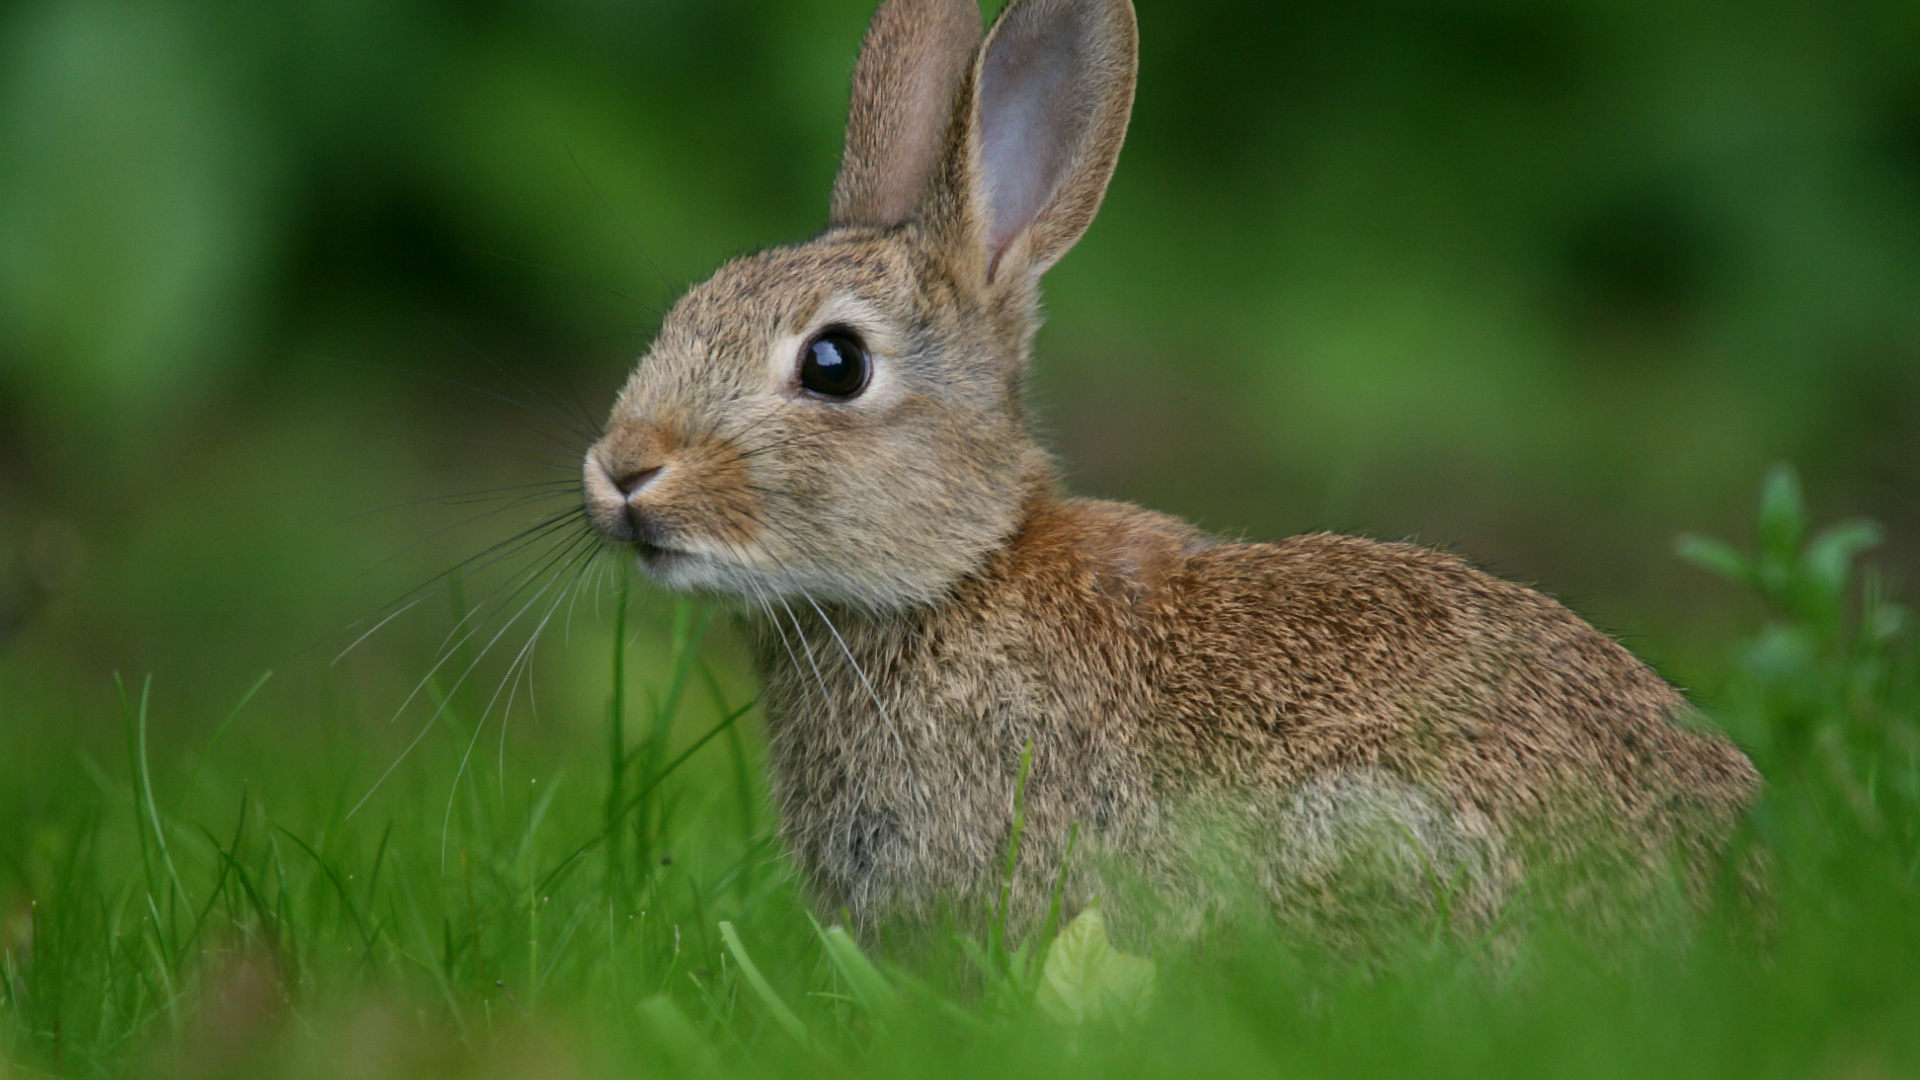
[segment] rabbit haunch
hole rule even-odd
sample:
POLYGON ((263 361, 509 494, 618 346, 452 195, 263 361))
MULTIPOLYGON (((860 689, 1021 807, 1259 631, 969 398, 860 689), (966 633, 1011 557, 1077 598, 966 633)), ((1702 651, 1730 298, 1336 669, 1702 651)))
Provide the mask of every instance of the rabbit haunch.
POLYGON ((1550 880, 1594 919, 1623 908, 1607 898, 1658 892, 1677 866, 1683 894, 1698 899, 1759 778, 1735 746, 1688 723, 1685 699, 1624 649, 1548 598, 1421 547, 1323 535, 1265 544, 1216 543, 1177 521, 1131 506, 1062 498, 1021 396, 1038 315, 1038 280, 1090 224, 1118 155, 1134 87, 1135 23, 1127 0, 1013 0, 983 40, 974 0, 888 0, 877 13, 856 68, 846 148, 823 237, 734 261, 676 303, 584 464, 589 519, 665 584, 739 597, 765 686, 772 780, 783 832, 818 905, 870 928, 892 918, 923 922, 943 908, 982 918, 996 900, 1023 746, 1034 745, 1010 923, 1029 929, 1044 910, 1074 824, 1086 839, 1065 877, 1069 909, 1103 893, 1128 911, 1194 918, 1242 893, 1264 895, 1282 915, 1336 936, 1377 912, 1415 916, 1443 903, 1469 925, 1486 925, 1529 883, 1550 880), (811 341, 829 331, 864 348, 872 373, 858 393, 832 398, 802 388, 796 370, 811 341))

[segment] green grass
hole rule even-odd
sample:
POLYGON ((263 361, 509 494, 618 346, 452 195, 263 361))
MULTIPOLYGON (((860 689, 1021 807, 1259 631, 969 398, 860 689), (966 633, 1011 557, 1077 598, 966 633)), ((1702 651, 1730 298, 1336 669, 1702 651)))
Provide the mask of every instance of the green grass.
POLYGON ((7 700, 0 770, 11 820, 0 831, 0 1075, 460 1076, 791 1075, 953 1076, 1272 1075, 1297 1076, 1896 1076, 1920 1074, 1920 702, 1902 612, 1853 567, 1876 534, 1851 523, 1810 536, 1790 472, 1766 486, 1757 555, 1699 538, 1682 541, 1681 554, 1751 590, 1761 606, 1751 635, 1729 645, 1723 685, 1707 688, 1713 716, 1752 749, 1770 784, 1750 831, 1773 850, 1775 898, 1768 912, 1717 911, 1691 932, 1596 956, 1541 933, 1512 966, 1490 966, 1470 948, 1422 937, 1365 972, 1241 926, 1195 946, 1157 947, 1158 983, 1149 1005, 1076 1026, 1057 1023, 1058 991, 1042 989, 1044 942, 1004 942, 996 930, 904 967, 812 918, 799 901, 765 806, 750 688, 709 635, 711 612, 685 601, 618 598, 601 633, 603 713, 523 724, 496 753, 476 752, 486 698, 470 687, 428 688, 440 733, 415 751, 347 710, 254 687, 191 725, 169 715, 165 675, 127 679, 115 695, 120 745, 18 698, 7 700), (194 745, 155 738, 161 729, 206 732, 194 745), (373 779, 397 758, 400 766, 356 812, 373 779))

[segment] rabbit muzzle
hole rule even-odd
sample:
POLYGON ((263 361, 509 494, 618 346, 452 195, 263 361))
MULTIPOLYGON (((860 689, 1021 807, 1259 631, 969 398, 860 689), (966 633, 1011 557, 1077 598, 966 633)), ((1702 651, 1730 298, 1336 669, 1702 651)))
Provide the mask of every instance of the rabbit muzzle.
POLYGON ((617 543, 657 549, 664 547, 664 530, 640 500, 644 491, 664 471, 664 465, 633 466, 609 461, 598 452, 589 452, 583 468, 583 502, 590 523, 602 536, 617 543))
POLYGON ((754 574, 760 554, 758 525, 765 513, 751 487, 734 442, 709 433, 687 439, 678 423, 637 417, 617 418, 606 436, 586 453, 582 474, 583 507, 591 527, 607 540, 633 549, 643 571, 670 588, 717 588, 723 591, 750 591, 751 586, 734 579, 737 573, 754 574))

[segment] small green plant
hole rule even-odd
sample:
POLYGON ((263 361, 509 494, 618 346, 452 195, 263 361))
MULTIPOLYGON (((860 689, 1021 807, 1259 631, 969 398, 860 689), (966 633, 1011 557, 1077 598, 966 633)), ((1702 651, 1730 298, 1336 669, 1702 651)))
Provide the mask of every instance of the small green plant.
POLYGON ((1881 577, 1871 570, 1856 575, 1857 557, 1882 542, 1878 524, 1852 519, 1813 532, 1797 476, 1789 465, 1772 468, 1761 491, 1755 554, 1749 555, 1722 541, 1689 534, 1678 539, 1678 552, 1685 560, 1752 591, 1764 605, 1767 620, 1756 634, 1735 646, 1734 704, 1724 717, 1775 781, 1815 770, 1840 793, 1859 826, 1875 834, 1886 829, 1893 799, 1906 818, 1920 801, 1914 716, 1891 703, 1900 697, 1893 683, 1902 676, 1893 646, 1908 622, 1908 611, 1887 599, 1881 577))
MULTIPOLYGON (((1065 885, 1078 838, 1078 822, 1072 823, 1045 918, 1036 936, 1013 943, 1008 940, 1009 911, 1025 822, 1025 798, 1034 745, 1030 739, 1023 749, 1016 784, 1012 818, 1000 887, 983 943, 958 935, 955 942, 984 980, 986 1011, 1005 1017, 1024 1017, 1035 1012, 1050 979, 1058 980, 1070 995, 1098 996, 1111 972, 1119 972, 1127 960, 1147 965, 1146 982, 1152 983, 1152 962, 1118 952, 1109 946, 1097 899, 1062 932, 1060 928, 1065 885), (1095 962, 1109 954, 1120 958, 1111 970, 1095 962), (1077 944, 1065 953, 1058 947, 1072 937, 1077 944)), ((1058 1019, 1067 1019, 1069 1011, 1073 1022, 1112 1014, 1076 1008, 1069 1010, 1053 1008, 1039 1010, 1058 1019)), ((1136 995, 1128 991, 1143 1007, 1151 992, 1136 995)))

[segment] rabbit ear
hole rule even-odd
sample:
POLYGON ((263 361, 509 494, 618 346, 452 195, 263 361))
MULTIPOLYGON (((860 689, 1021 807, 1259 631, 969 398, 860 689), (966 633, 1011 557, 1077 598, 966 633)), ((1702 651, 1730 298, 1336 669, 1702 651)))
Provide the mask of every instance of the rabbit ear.
POLYGON ((974 196, 977 236, 985 236, 988 281, 1014 273, 1035 277, 1064 255, 1091 223, 1113 172, 1128 123, 1137 72, 1137 30, 1130 0, 1014 0, 1002 13, 988 39, 974 77, 974 196))
POLYGON ((955 98, 972 65, 982 34, 981 16, 975 0, 886 0, 876 13, 865 38, 855 72, 841 169, 834 186, 830 215, 833 226, 857 225, 892 229, 914 216, 923 206, 928 183, 946 145, 955 98))

